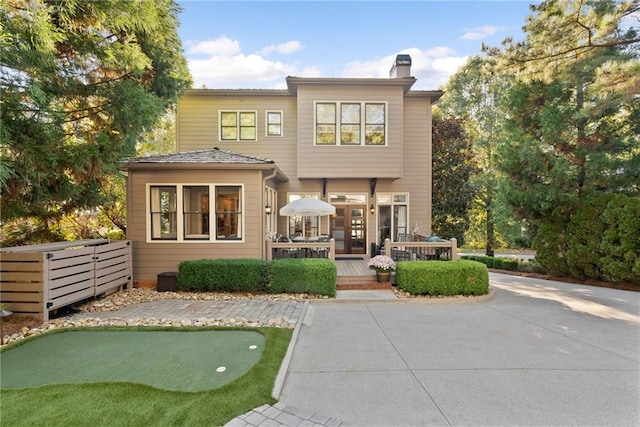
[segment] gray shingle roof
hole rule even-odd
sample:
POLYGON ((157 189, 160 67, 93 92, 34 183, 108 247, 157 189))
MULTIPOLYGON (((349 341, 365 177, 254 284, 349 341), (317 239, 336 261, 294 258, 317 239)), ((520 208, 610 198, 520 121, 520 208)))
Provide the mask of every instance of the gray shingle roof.
POLYGON ((272 160, 255 156, 247 155, 219 149, 216 147, 212 149, 159 155, 130 158, 124 161, 124 165, 149 163, 162 164, 173 164, 177 163, 186 164, 270 164, 276 163, 272 160))

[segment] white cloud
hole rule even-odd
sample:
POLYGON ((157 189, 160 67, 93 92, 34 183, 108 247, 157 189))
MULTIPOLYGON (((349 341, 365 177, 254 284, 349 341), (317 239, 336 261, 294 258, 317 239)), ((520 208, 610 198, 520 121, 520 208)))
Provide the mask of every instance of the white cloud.
POLYGON ((190 54, 225 55, 231 55, 239 53, 241 50, 239 41, 231 39, 224 35, 223 35, 214 40, 210 40, 197 42, 187 42, 188 48, 187 53, 190 54))
MULTIPOLYGON (((417 48, 405 49, 397 53, 409 54, 412 59, 411 74, 418 80, 412 89, 425 90, 434 90, 444 84, 467 60, 468 56, 456 56, 454 50, 445 46, 438 46, 424 51, 417 48)), ((387 78, 396 57, 395 53, 387 56, 375 58, 369 61, 356 61, 348 64, 342 74, 346 77, 358 77, 387 78)))
MULTIPOLYGON (((202 41, 195 43, 186 43, 188 64, 194 81, 194 87, 223 88, 286 88, 286 77, 290 75, 302 77, 323 77, 323 69, 315 65, 304 64, 297 60, 291 61, 274 61, 265 56, 271 52, 292 53, 302 48, 302 44, 296 41, 269 45, 258 53, 248 54, 242 52, 239 41, 223 35, 214 40, 202 41)), ((429 90, 437 89, 447 81, 467 59, 467 56, 459 56, 452 48, 445 46, 437 46, 429 49, 409 48, 390 55, 348 63, 342 72, 331 71, 331 77, 387 78, 397 53, 405 53, 412 56, 411 74, 418 79, 412 89, 429 90)))
POLYGON ((186 43, 188 65, 194 81, 194 87, 223 88, 286 88, 285 77, 291 75, 316 77, 321 75, 321 70, 314 66, 302 66, 296 62, 290 63, 270 60, 264 57, 266 52, 292 53, 303 47, 298 41, 270 45, 260 53, 252 54, 245 54, 241 50, 239 41, 227 37, 223 35, 214 40, 201 41, 196 43, 190 42, 186 43))
POLYGON ((466 33, 461 36, 460 39, 467 40, 480 40, 492 35, 496 33, 499 29, 498 27, 485 25, 485 26, 468 29, 466 33))
POLYGON ((281 54, 289 54, 297 52, 303 48, 302 44, 298 41, 289 41, 284 43, 278 44, 272 44, 263 48, 261 52, 264 55, 268 55, 274 52, 281 54))

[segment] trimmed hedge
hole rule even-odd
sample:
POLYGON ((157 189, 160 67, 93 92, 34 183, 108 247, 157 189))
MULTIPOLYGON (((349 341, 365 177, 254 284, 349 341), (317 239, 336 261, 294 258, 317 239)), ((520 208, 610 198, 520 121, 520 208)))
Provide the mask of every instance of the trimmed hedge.
POLYGON ((519 271, 521 266, 523 263, 516 259, 510 258, 506 258, 492 257, 473 255, 467 255, 465 256, 461 256, 461 259, 481 262, 491 268, 507 270, 512 271, 519 271))
POLYGON ((272 261, 271 268, 272 276, 270 285, 268 289, 270 293, 306 293, 331 296, 336 296, 337 267, 333 261, 326 259, 311 259, 303 258, 301 259, 279 259, 272 261))
POLYGON ((269 283, 270 267, 269 262, 261 259, 201 259, 203 260, 184 261, 179 264, 178 271, 177 286, 181 290, 236 292, 253 292, 264 291, 269 283))
POLYGON ((403 261, 397 263, 396 278, 397 287, 412 294, 435 295, 483 295, 489 293, 489 282, 487 266, 479 262, 467 260, 459 260, 457 261, 403 261))
POLYGON ((520 262, 516 259, 501 259, 501 268, 505 270, 514 271, 518 271, 519 269, 520 262))

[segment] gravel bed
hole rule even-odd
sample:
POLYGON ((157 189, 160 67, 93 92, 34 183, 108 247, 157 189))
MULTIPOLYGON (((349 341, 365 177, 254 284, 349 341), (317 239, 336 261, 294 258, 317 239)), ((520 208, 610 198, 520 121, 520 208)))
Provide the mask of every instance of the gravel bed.
POLYGON ((158 292, 152 289, 142 288, 135 288, 130 291, 120 291, 99 299, 90 301, 76 308, 79 313, 50 320, 37 326, 23 326, 18 332, 2 337, 2 345, 10 344, 28 337, 46 332, 53 329, 62 328, 112 326, 157 326, 170 327, 199 326, 229 326, 295 328, 296 323, 284 317, 266 320, 238 318, 206 318, 191 320, 178 320, 159 318, 131 319, 95 317, 87 317, 86 314, 111 312, 125 307, 147 302, 162 300, 209 301, 233 301, 253 299, 275 301, 301 301, 307 299, 327 297, 305 294, 260 294, 240 293, 158 292))

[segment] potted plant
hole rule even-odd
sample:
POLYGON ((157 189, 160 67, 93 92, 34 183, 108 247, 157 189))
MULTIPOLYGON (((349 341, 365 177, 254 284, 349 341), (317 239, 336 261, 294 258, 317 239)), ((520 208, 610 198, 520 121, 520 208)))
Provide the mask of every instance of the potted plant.
POLYGON ((377 280, 380 282, 389 282, 391 273, 396 268, 396 264, 391 257, 384 255, 378 255, 370 259, 368 263, 369 268, 376 271, 377 280))

